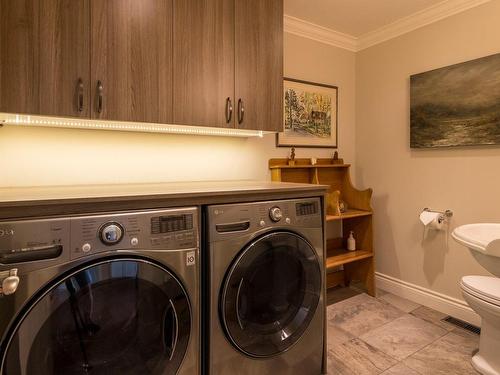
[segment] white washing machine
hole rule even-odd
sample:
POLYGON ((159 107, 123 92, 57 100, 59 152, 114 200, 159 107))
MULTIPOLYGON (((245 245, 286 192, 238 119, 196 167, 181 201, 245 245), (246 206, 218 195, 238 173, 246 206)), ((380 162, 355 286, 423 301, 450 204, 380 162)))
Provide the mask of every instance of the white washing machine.
POLYGON ((207 241, 206 278, 208 291, 205 331, 205 373, 212 375, 286 375, 321 374, 323 355, 324 301, 322 292, 324 281, 323 258, 323 218, 320 198, 311 198, 238 204, 210 206, 206 208, 207 241))

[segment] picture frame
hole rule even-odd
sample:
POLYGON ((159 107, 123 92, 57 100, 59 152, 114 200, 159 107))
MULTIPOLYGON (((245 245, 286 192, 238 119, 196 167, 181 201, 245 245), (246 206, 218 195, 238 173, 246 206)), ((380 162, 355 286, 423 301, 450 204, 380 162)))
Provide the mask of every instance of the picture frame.
POLYGON ((338 146, 338 87, 331 85, 289 78, 284 78, 283 92, 284 110, 283 127, 284 131, 276 135, 276 147, 298 147, 331 148, 336 149, 338 146))

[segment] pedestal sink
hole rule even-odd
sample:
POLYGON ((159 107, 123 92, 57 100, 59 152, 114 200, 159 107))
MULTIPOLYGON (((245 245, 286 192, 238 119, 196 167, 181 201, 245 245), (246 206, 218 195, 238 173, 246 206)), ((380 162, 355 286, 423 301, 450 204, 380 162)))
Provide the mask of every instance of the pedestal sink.
POLYGON ((460 284, 464 298, 471 308, 481 316, 482 323, 481 328, 480 347, 478 352, 472 359, 472 366, 483 375, 500 375, 500 257, 500 224, 488 223, 482 224, 469 224, 458 227, 453 231, 452 236, 457 242, 467 247, 478 262, 486 269, 498 277, 478 276, 467 276, 463 277, 460 284))

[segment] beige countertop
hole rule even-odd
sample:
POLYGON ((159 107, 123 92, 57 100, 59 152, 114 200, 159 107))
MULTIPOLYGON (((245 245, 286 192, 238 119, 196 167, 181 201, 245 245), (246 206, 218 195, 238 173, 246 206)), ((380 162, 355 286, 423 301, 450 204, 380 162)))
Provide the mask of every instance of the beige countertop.
POLYGON ((211 181, 164 183, 61 186, 27 187, 17 188, 0 188, 0 219, 20 217, 64 214, 96 211, 162 207, 186 205, 214 204, 265 199, 277 199, 307 196, 323 195, 329 186, 320 185, 242 180, 235 181, 211 181))

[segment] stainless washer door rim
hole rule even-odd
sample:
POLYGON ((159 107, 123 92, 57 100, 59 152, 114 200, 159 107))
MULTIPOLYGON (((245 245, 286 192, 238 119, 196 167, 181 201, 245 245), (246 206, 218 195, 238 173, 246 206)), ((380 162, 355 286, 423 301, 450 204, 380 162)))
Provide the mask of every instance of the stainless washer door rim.
POLYGON ((286 352, 299 341, 315 314, 321 296, 322 284, 321 266, 315 249, 305 238, 293 232, 280 230, 265 233, 244 247, 232 263, 224 278, 219 296, 219 317, 227 339, 238 350, 248 356, 256 358, 269 358, 286 352))
MULTIPOLYGON (((128 255, 116 255, 96 259, 78 265, 67 272, 55 278, 40 290, 17 316, 6 337, 1 353, 0 374, 9 373, 9 361, 11 347, 19 347, 19 331, 31 329, 33 321, 41 315, 47 319, 40 319, 39 328, 27 335, 21 334, 23 340, 31 339, 25 354, 29 374, 29 358, 37 353, 38 341, 50 338, 64 339, 69 333, 75 338, 74 332, 81 334, 77 320, 81 323, 82 329, 90 341, 92 334, 98 337, 99 323, 101 323, 101 335, 87 345, 92 349, 96 348, 117 351, 122 347, 109 345, 108 336, 118 344, 124 343, 130 347, 129 342, 143 341, 151 344, 157 362, 155 371, 146 373, 159 374, 158 368, 175 367, 175 374, 181 368, 187 353, 192 334, 193 318, 190 297, 180 279, 165 265, 147 257, 128 255), (50 322, 61 315, 67 317, 68 311, 73 311, 75 299, 78 314, 72 314, 74 327, 60 334, 51 332, 59 330, 59 321, 50 322), (129 322, 128 331, 143 336, 133 336, 122 334, 122 328, 115 322, 125 321, 129 322), (109 309, 109 304, 113 304, 114 298, 120 303, 123 294, 125 303, 116 304, 116 309, 109 309), (170 336, 170 330, 182 331, 181 342, 177 342, 178 334, 170 336), (85 330, 93 325, 97 327, 96 334, 85 330), (143 323, 151 316, 156 317, 150 325, 143 323), (60 297, 63 302, 51 304, 52 300, 60 297), (71 305, 71 310, 67 308, 61 310, 62 304, 71 305), (113 319, 106 320, 105 312, 112 315, 113 319), (156 304, 146 304, 148 299, 154 299, 156 304), (109 334, 110 327, 106 327, 107 321, 115 335, 109 334), (164 357, 170 361, 175 353, 174 362, 165 362, 164 357), (169 311, 174 304, 179 311, 169 311), (128 291, 134 298, 128 298, 128 291), (163 309, 163 302, 169 309, 163 309), (29 328, 23 329, 25 322, 29 328), (117 337, 126 339, 120 342, 117 337), (92 313, 99 318, 90 317, 92 313), (73 290, 76 285, 78 294, 73 290), (90 307, 92 303, 97 306, 90 307)), ((105 365, 87 373, 102 373, 105 365)), ((51 370, 45 370, 44 374, 56 373, 53 365, 51 370)), ((60 326, 68 326, 68 322, 61 319, 60 326)), ((18 353, 14 350, 13 358, 10 362, 13 363, 18 353)), ((96 357, 105 355, 97 351, 96 357)), ((82 349, 83 357, 86 351, 82 349)), ((49 340, 50 345, 55 343, 49 340)), ((48 345, 47 351, 52 347, 48 345)))

